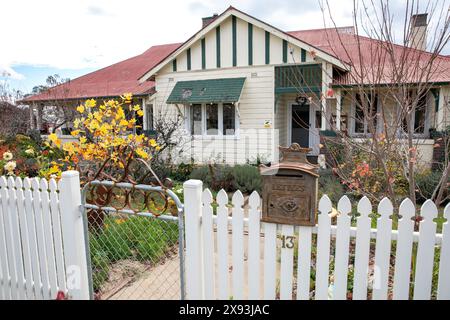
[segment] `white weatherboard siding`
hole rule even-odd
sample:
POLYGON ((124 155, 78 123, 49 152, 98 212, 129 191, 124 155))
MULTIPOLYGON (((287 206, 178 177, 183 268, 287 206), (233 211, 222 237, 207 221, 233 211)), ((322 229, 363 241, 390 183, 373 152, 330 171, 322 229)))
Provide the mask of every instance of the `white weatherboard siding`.
POLYGON ((283 62, 283 40, 277 36, 271 35, 270 38, 270 64, 282 64, 283 62))
POLYGON ((159 110, 170 112, 174 115, 176 107, 165 103, 175 85, 178 81, 246 77, 246 79, 239 104, 239 135, 235 138, 223 138, 197 137, 183 146, 186 151, 185 156, 190 155, 189 150, 193 151, 192 156, 199 162, 204 162, 212 160, 224 160, 228 163, 244 163, 259 156, 270 159, 273 155, 274 145, 272 139, 273 128, 264 128, 264 120, 270 120, 273 124, 274 96, 273 84, 274 80, 273 66, 262 66, 258 67, 231 68, 207 71, 179 72, 156 76, 156 93, 155 107, 159 110))
POLYGON ((237 66, 248 66, 248 51, 249 53, 248 46, 248 23, 242 20, 238 19, 237 20, 237 29, 236 33, 237 45, 237 66))
POLYGON ((201 46, 201 42, 196 42, 191 48, 191 67, 192 69, 190 70, 198 70, 202 69, 202 64, 201 53, 202 55, 201 46), (193 57, 195 57, 195 59, 192 58, 193 57))
POLYGON ((206 35, 205 40, 205 55, 206 69, 211 69, 216 68, 216 30, 214 29, 206 35))
MULTIPOLYGON (((232 67, 232 56, 233 58, 232 51, 232 21, 231 16, 221 24, 220 27, 221 37, 220 35, 221 42, 220 46, 221 50, 221 55, 220 53, 221 61, 221 68, 232 67)), ((196 56, 195 59, 199 59, 196 56)))

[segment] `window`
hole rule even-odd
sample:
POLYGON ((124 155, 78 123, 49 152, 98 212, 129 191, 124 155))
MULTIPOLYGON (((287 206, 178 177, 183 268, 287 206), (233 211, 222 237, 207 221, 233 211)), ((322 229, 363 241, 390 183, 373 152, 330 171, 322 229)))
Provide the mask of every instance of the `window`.
MULTIPOLYGON (((413 130, 413 134, 424 134, 425 132, 426 115, 427 107, 427 94, 422 94, 417 100, 417 92, 409 91, 408 94, 408 101, 409 107, 408 105, 409 111, 416 103, 414 112, 411 115, 411 122, 413 130)), ((408 131, 406 115, 403 121, 403 130, 407 133, 408 131)))
POLYGON ((153 104, 147 104, 149 105, 145 105, 146 119, 146 130, 153 130, 153 104))
POLYGON ((194 104, 188 107, 189 113, 189 130, 191 135, 200 136, 236 136, 236 108, 234 104, 228 103, 222 104, 194 104))
POLYGON ((378 101, 378 97, 376 94, 373 99, 371 94, 364 94, 363 97, 367 101, 361 100, 360 94, 355 94, 354 116, 354 130, 353 130, 355 134, 373 134, 372 130, 369 124, 371 120, 375 133, 377 130, 377 123, 378 101), (367 110, 365 113, 365 108, 367 110))
POLYGON ((235 106, 232 104, 223 104, 223 135, 234 135, 235 133, 236 127, 235 106))
POLYGON ((321 129, 322 125, 322 112, 317 110, 315 113, 315 128, 320 129, 321 129))
POLYGON ((210 104, 212 105, 207 105, 205 109, 206 113, 206 134, 209 135, 218 135, 219 123, 218 105, 216 104, 210 104))
POLYGON ((200 104, 195 104, 191 106, 190 111, 190 123, 191 135, 201 135, 203 131, 202 128, 202 105, 200 104))

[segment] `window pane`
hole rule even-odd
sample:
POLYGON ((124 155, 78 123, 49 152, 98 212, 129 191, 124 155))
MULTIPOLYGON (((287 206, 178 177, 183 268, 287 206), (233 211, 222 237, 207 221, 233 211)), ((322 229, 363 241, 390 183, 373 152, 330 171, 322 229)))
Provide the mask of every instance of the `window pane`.
POLYGON ((234 135, 235 133, 235 106, 232 104, 224 104, 223 107, 223 134, 226 135, 234 135))
POLYGON ((426 100, 426 95, 425 95, 420 98, 416 107, 415 113, 414 118, 415 116, 414 123, 414 132, 417 133, 424 133, 425 122, 426 108, 427 101, 426 100))
POLYGON ((150 105, 146 105, 146 129, 149 130, 153 130, 153 106, 151 103, 150 105))
POLYGON ((207 135, 217 135, 218 133, 218 106, 217 104, 214 104, 210 105, 206 105, 206 125, 207 135))
POLYGON ((364 114, 360 95, 356 93, 355 100, 355 115, 354 113, 355 121, 355 125, 354 132, 357 133, 364 133, 364 114))
POLYGON ((373 124, 374 132, 370 132, 371 130, 372 129, 368 127, 367 130, 369 133, 376 133, 377 129, 377 116, 378 97, 376 94, 374 99, 373 100, 371 95, 369 95, 370 109, 371 118, 373 122, 373 124))
POLYGON ((363 98, 368 100, 362 101, 361 96, 357 93, 355 104, 355 133, 376 133, 377 125, 377 113, 378 97, 376 94, 373 99, 371 94, 364 94, 363 98), (371 132, 371 129, 367 121, 371 120, 373 124, 373 130, 376 132, 371 132), (364 107, 368 112, 364 113, 364 107), (364 118, 367 113, 368 119, 364 118), (364 128, 366 124, 366 129, 364 128))
POLYGON ((191 112, 190 116, 191 122, 190 124, 191 128, 191 134, 194 135, 201 135, 202 133, 202 114, 201 105, 199 104, 195 104, 190 108, 191 112))
POLYGON ((315 119, 315 128, 317 129, 321 129, 322 125, 322 112, 320 111, 316 111, 315 116, 316 114, 315 119))

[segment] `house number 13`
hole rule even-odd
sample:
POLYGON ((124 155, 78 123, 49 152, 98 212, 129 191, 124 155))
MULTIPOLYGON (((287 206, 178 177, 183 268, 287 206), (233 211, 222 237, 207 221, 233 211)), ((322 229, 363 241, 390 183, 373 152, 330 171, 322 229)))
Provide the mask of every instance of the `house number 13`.
POLYGON ((294 248, 294 244, 295 236, 287 236, 283 235, 281 236, 282 244, 282 248, 285 248, 290 249, 294 248))

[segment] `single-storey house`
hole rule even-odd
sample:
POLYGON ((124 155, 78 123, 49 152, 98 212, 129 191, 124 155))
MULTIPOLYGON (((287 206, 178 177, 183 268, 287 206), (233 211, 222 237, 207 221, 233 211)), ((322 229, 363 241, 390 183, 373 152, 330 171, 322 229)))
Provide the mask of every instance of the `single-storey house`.
MULTIPOLYGON (((144 108, 143 130, 152 130, 155 117, 159 114, 181 113, 184 120, 180 128, 180 140, 185 142, 185 158, 203 162, 213 159, 230 163, 242 163, 260 158, 268 160, 277 159, 278 146, 296 142, 312 149, 310 156, 317 156, 320 152, 320 134, 332 130, 343 130, 356 139, 367 137, 367 124, 359 119, 352 88, 358 85, 350 75, 364 63, 375 63, 373 49, 380 46, 381 41, 356 35, 353 27, 285 32, 230 6, 222 14, 202 19, 203 26, 197 33, 183 43, 154 46, 142 54, 81 77, 37 95, 26 98, 23 102, 32 106, 34 128, 40 128, 39 109, 56 101, 66 101, 68 106, 77 104, 88 98, 113 98, 130 91, 144 108)), ((434 143, 429 129, 442 130, 450 125, 450 56, 437 56, 437 69, 426 79, 433 87, 423 100, 423 108, 417 110, 414 118, 415 134, 423 161, 432 162, 434 143)), ((377 105, 384 104, 393 111, 396 107, 394 100, 378 99, 377 105)), ((392 80, 388 77, 376 80, 379 85, 389 85, 392 80)), ((419 43, 408 49, 424 55, 419 43)), ((382 119, 378 119, 376 127, 383 131, 382 119)), ((395 50, 406 50, 401 46, 394 46, 395 50)), ((417 28, 426 27, 423 22, 417 28)), ((414 84, 416 79, 411 78, 410 82, 414 84)), ((374 79, 366 79, 370 84, 374 79)))

